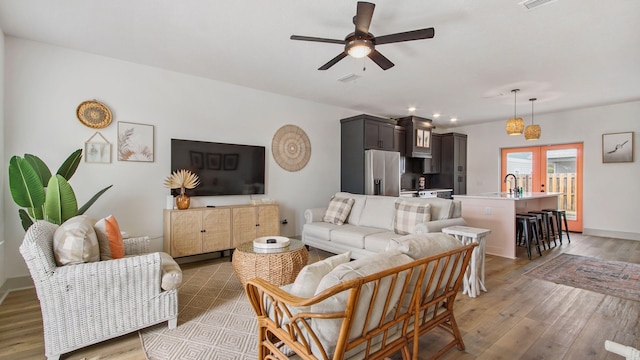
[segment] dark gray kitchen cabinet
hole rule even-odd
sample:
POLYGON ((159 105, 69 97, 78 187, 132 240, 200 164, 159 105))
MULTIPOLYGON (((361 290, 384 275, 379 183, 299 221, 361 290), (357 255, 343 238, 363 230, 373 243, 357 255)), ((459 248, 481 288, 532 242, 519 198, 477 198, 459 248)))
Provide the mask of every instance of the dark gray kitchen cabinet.
POLYGON ((396 121, 363 114, 341 120, 341 191, 349 192, 359 194, 364 194, 364 182, 365 178, 364 169, 364 154, 365 150, 374 150, 397 151, 403 154, 405 146, 405 138, 406 134, 404 128, 396 125, 396 121))
POLYGON ((424 159, 423 174, 438 174, 441 170, 441 163, 442 157, 441 153, 442 145, 442 135, 434 133, 433 132, 431 142, 431 158, 424 159))
POLYGON ((440 172, 432 176, 432 187, 445 188, 453 188, 453 195, 461 195, 466 194, 467 184, 467 135, 456 133, 441 134, 441 168, 440 172))

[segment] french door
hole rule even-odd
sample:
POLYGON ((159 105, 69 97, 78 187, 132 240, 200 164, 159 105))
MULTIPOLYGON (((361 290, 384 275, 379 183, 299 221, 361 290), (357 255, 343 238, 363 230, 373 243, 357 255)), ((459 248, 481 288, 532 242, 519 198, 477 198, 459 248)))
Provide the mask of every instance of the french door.
POLYGON ((578 143, 502 149, 502 176, 500 180, 502 191, 508 191, 516 186, 522 187, 524 192, 559 192, 563 194, 558 197, 557 208, 565 210, 570 231, 582 232, 582 185, 583 143, 578 143), (511 177, 506 184, 503 180, 508 173, 514 174, 517 179, 517 184, 510 183, 511 177))

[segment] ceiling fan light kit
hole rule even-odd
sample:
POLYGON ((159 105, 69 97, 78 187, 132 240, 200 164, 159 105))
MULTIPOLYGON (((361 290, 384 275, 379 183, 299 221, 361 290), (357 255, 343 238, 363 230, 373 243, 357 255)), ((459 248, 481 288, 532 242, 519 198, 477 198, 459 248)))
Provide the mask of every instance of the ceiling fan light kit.
POLYGON ((363 58, 367 56, 383 70, 387 70, 395 65, 374 48, 377 45, 433 38, 435 34, 434 28, 428 28, 392 34, 376 37, 368 31, 369 29, 373 15, 375 4, 361 1, 357 3, 356 14, 353 19, 355 27, 355 32, 349 34, 342 40, 313 37, 296 35, 292 35, 289 39, 296 40, 340 44, 344 45, 345 49, 341 53, 319 68, 317 70, 327 70, 348 55, 357 58, 363 58))
POLYGON ((521 89, 514 89, 510 91, 514 93, 514 116, 507 121, 506 126, 506 131, 508 135, 513 136, 522 134, 524 129, 524 119, 516 117, 516 93, 521 89))
POLYGON ((524 131, 524 135, 526 140, 537 140, 540 138, 541 132, 541 128, 539 125, 535 125, 533 122, 534 122, 534 116, 533 103, 538 99, 534 98, 529 99, 530 102, 531 100, 532 107, 532 124, 527 126, 524 131))

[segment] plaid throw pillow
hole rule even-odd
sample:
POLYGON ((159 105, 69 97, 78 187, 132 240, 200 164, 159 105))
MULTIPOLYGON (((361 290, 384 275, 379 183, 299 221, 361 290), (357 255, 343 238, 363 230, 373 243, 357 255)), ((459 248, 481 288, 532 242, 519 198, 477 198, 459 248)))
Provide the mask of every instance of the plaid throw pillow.
POLYGON ((415 202, 400 199, 395 202, 396 214, 394 224, 394 232, 403 235, 412 234, 417 224, 430 221, 431 217, 430 208, 430 204, 422 204, 415 202))
POLYGON ((350 198, 345 198, 333 197, 330 202, 323 218, 324 222, 332 223, 338 225, 342 225, 346 220, 354 203, 354 199, 350 198))

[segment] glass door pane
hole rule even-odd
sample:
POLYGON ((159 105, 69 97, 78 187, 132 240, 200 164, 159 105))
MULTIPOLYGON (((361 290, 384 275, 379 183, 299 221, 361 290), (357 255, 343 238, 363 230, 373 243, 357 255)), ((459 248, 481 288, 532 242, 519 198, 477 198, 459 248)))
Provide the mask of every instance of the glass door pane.
POLYGON ((558 209, 565 210, 570 231, 582 232, 582 218, 581 214, 582 198, 581 194, 582 182, 581 176, 582 172, 582 144, 568 144, 564 145, 547 146, 543 148, 544 167, 546 168, 546 176, 544 182, 546 185, 546 191, 551 192, 560 192, 564 194, 558 198, 558 209))
POLYGON ((502 174, 503 183, 501 190, 507 192, 515 187, 522 187, 524 192, 539 191, 535 189, 539 187, 538 174, 539 162, 538 158, 539 148, 531 147, 533 148, 503 149, 502 174), (517 183, 513 184, 512 176, 505 183, 504 180, 507 174, 511 174, 516 175, 517 183))

